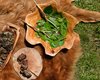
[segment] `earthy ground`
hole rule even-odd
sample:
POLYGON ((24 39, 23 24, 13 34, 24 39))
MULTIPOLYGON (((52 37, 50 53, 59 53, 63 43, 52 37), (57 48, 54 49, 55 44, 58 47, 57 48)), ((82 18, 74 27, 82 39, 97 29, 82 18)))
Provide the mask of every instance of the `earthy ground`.
MULTIPOLYGON (((81 21, 80 25, 79 23, 75 29, 76 32, 80 34, 81 41, 81 45, 83 49, 83 56, 82 54, 81 58, 77 64, 77 69, 76 73, 77 79, 75 80, 100 80, 100 22, 94 23, 82 23, 81 21)), ((89 10, 98 11, 100 12, 100 0, 75 0, 74 4, 78 7, 89 10)))

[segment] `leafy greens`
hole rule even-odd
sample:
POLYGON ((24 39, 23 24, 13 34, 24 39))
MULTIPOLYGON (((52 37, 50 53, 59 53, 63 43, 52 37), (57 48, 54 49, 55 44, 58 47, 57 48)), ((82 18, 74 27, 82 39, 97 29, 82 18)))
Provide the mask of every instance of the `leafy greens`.
POLYGON ((44 11, 47 16, 48 19, 58 27, 56 27, 54 26, 48 22, 42 19, 40 20, 38 20, 37 25, 36 35, 42 39, 43 40, 49 43, 52 48, 57 48, 55 47, 62 46, 64 44, 64 40, 66 36, 67 32, 67 21, 65 17, 63 17, 62 13, 59 13, 55 10, 53 10, 52 6, 49 6, 45 8, 44 11))

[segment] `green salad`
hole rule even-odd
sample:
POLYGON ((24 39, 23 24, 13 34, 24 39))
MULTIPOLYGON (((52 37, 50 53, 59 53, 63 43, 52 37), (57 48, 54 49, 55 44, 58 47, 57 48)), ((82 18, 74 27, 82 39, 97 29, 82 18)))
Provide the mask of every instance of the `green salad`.
POLYGON ((66 19, 62 14, 63 13, 58 13, 57 11, 52 8, 52 6, 49 6, 45 8, 44 11, 47 16, 47 17, 50 21, 56 25, 57 26, 54 26, 50 23, 49 22, 44 20, 45 19, 38 20, 37 24, 37 28, 36 33, 37 37, 39 37, 43 40, 49 43, 52 48, 55 48, 63 45, 64 43, 65 37, 66 39, 67 29, 67 25, 68 23, 66 19))

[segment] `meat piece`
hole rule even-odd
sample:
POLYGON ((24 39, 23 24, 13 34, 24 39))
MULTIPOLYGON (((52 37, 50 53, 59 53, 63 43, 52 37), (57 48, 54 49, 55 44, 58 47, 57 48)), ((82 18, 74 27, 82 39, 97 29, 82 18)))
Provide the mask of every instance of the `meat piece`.
POLYGON ((22 70, 27 70, 28 66, 29 65, 21 65, 20 70, 21 70, 24 71, 22 70))
POLYGON ((25 59, 26 59, 26 55, 22 53, 23 54, 19 55, 19 57, 17 59, 18 62, 20 62, 25 59))
POLYGON ((24 70, 23 74, 21 74, 25 77, 30 78, 32 75, 27 71, 29 70, 24 70))

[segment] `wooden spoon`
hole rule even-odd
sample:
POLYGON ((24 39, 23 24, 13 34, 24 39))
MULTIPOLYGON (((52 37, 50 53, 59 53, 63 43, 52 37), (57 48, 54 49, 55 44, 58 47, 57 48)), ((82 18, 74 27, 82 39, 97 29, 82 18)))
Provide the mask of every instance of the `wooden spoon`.
POLYGON ((36 0, 33 0, 36 5, 36 7, 37 7, 42 18, 50 23, 56 28, 58 27, 53 23, 53 22, 48 19, 46 15, 43 11, 41 7, 37 4, 36 0))

